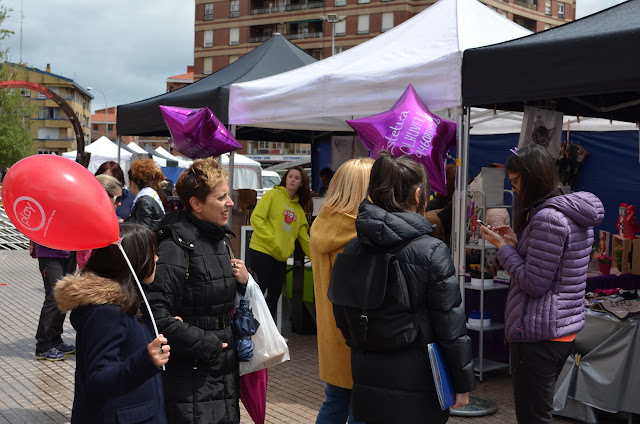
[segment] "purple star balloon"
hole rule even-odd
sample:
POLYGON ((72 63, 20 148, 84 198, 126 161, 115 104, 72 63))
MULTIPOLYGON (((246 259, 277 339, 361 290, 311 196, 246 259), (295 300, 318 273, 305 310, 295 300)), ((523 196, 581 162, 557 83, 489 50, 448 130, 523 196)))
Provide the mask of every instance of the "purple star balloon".
POLYGON ((228 131, 218 118, 213 114, 209 108, 193 109, 161 105, 160 108, 172 137, 172 142, 175 148, 191 159, 202 158, 220 155, 243 147, 228 131))
POLYGON ((445 162, 448 152, 455 144, 456 124, 431 113, 418 96, 411 83, 401 97, 390 110, 382 113, 358 119, 347 121, 370 151, 373 158, 377 158, 382 150, 387 150, 397 157, 405 155, 425 167, 432 189, 440 193, 446 193, 446 185, 445 162))

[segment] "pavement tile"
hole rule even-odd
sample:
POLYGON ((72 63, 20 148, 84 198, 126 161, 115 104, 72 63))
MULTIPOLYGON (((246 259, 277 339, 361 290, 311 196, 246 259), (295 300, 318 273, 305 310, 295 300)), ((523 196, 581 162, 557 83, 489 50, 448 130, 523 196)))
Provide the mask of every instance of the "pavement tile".
MULTIPOLYGON (((7 286, 0 286, 0 333, 3 339, 0 345, 0 424, 50 423, 60 424, 69 423, 73 398, 75 355, 68 355, 64 362, 38 361, 32 357, 35 347, 35 333, 44 294, 37 261, 31 258, 25 250, 0 251, 0 282, 7 286)), ((288 320, 283 319, 283 335, 289 339, 291 361, 269 369, 266 422, 274 424, 291 423, 315 423, 315 418, 324 398, 324 384, 318 377, 316 336, 292 334, 288 320)), ((449 423, 483 424, 516 423, 510 377, 503 371, 495 374, 488 374, 472 395, 495 401, 499 407, 498 412, 490 416, 469 418, 451 416, 449 423)), ((64 325, 63 342, 74 343, 75 333, 67 319, 64 325)), ((241 424, 253 423, 243 407, 241 413, 241 424)), ((576 421, 555 417, 555 423, 575 423, 576 421)), ((607 419, 600 423, 624 422, 607 419)), ((633 422, 640 422, 636 416, 633 422)))

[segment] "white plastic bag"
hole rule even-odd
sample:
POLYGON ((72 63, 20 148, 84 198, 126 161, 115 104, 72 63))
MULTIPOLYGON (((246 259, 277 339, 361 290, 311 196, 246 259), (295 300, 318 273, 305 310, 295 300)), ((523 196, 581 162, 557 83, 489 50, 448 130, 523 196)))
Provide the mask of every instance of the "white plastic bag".
MULTIPOLYGON (((254 344, 253 357, 247 362, 240 362, 239 367, 239 374, 242 375, 263 369, 290 359, 289 350, 286 341, 279 332, 273 319, 260 288, 250 274, 244 298, 249 300, 249 306, 252 310, 254 316, 260 324, 258 330, 252 337, 254 344)), ((236 300, 236 307, 238 306, 241 296, 237 293, 236 300)))

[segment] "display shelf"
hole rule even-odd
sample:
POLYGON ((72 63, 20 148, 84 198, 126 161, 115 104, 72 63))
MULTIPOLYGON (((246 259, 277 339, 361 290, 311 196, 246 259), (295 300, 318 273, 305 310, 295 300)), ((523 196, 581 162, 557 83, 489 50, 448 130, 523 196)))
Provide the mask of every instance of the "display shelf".
POLYGON ((471 325, 467 323, 466 325, 468 330, 477 331, 492 331, 504 329, 504 324, 502 323, 493 323, 487 326, 486 324, 482 329, 480 326, 471 325))
POLYGON ((465 283, 464 286, 467 289, 480 291, 484 289, 484 291, 503 290, 508 289, 509 285, 508 284, 496 283, 494 281, 493 285, 481 287, 482 286, 475 286, 470 283, 465 283))
POLYGON ((482 380, 482 374, 486 372, 496 371, 497 370, 508 369, 510 365, 506 363, 490 360, 485 358, 482 360, 478 357, 473 358, 474 370, 477 376, 482 380))
MULTIPOLYGON (((481 252, 480 257, 481 271, 480 275, 481 285, 473 285, 470 283, 464 283, 464 289, 480 291, 480 303, 479 308, 480 316, 484 316, 485 307, 484 300, 485 292, 494 292, 509 289, 509 284, 494 283, 489 286, 484 286, 485 274, 484 268, 485 258, 485 252, 488 248, 497 250, 497 247, 483 238, 479 238, 476 243, 466 243, 466 249, 478 250, 481 252)), ((493 323, 486 326, 467 325, 467 329, 478 333, 479 344, 478 349, 479 356, 474 361, 474 367, 481 382, 483 379, 483 373, 487 371, 508 367, 509 365, 484 358, 484 332, 495 331, 504 329, 504 324, 500 323, 493 323)), ((511 196, 511 205, 498 205, 486 206, 486 194, 481 190, 474 191, 480 195, 480 202, 476 205, 479 210, 478 217, 486 221, 486 210, 493 208, 502 208, 511 209, 514 201, 513 192, 505 189, 503 193, 511 196)))

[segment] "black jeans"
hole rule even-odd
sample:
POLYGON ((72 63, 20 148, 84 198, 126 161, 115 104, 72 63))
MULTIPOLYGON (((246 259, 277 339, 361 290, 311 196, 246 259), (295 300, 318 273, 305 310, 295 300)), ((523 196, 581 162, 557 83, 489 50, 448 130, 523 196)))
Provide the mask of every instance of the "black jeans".
POLYGON ((510 343, 511 366, 515 406, 518 424, 525 424, 530 423, 535 424, 552 423, 553 397, 556 382, 568 356, 573 351, 574 342, 540 341, 542 342, 514 342, 510 343))
POLYGON ((57 281, 65 275, 75 272, 76 266, 75 252, 71 252, 71 258, 38 258, 40 272, 43 278, 45 293, 45 299, 41 310, 38 327, 36 335, 36 353, 40 353, 45 352, 51 348, 60 345, 62 342, 63 325, 65 316, 58 308, 53 295, 53 290, 57 281))
POLYGON ((257 282, 263 292, 267 292, 265 299, 268 307, 275 321, 276 315, 277 303, 282 293, 282 289, 285 281, 287 272, 286 263, 278 261, 269 255, 249 248, 247 259, 247 267, 256 273, 258 280, 257 282))

